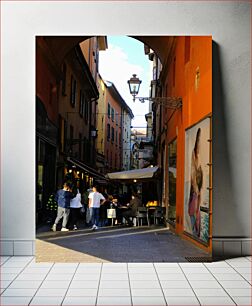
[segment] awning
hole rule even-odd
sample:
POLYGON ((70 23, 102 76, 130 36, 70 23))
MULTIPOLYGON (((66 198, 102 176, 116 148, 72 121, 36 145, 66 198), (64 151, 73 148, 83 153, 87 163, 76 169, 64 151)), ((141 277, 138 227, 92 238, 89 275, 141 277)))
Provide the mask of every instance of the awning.
POLYGON ((149 179, 154 178, 154 177, 157 172, 159 168, 157 167, 150 167, 146 168, 133 170, 125 171, 110 173, 107 174, 107 177, 112 180, 132 180, 137 179, 135 180, 149 179))
POLYGON ((102 180, 106 180, 105 176, 102 174, 98 172, 94 169, 81 162, 78 160, 71 157, 68 157, 67 160, 74 165, 80 168, 84 171, 88 173, 95 178, 101 179, 102 180))

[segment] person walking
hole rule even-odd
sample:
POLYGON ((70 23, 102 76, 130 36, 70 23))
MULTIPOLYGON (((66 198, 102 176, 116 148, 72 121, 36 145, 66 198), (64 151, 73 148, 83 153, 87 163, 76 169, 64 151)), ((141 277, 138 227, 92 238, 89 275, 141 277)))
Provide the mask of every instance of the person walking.
POLYGON ((57 201, 58 205, 57 216, 53 225, 52 228, 53 231, 56 231, 57 225, 63 217, 63 221, 61 231, 70 231, 66 227, 69 218, 70 210, 70 201, 73 197, 72 190, 72 185, 69 181, 63 184, 63 189, 59 189, 56 194, 55 199, 57 201))
POLYGON ((79 218, 80 214, 80 208, 82 207, 81 200, 81 194, 78 187, 75 187, 73 190, 75 197, 70 200, 70 220, 73 227, 73 230, 77 230, 77 222, 79 218))
POLYGON ((99 219, 99 215, 100 205, 104 204, 105 203, 105 199, 103 195, 100 193, 98 191, 96 186, 95 185, 92 189, 92 191, 89 195, 89 209, 91 220, 92 225, 92 229, 94 230, 98 229, 99 219))

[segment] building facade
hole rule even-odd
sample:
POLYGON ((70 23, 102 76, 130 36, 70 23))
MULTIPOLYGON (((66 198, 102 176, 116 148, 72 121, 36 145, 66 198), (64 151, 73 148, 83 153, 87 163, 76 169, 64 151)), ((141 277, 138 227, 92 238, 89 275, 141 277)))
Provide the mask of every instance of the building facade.
POLYGON ((211 131, 212 107, 212 37, 195 37, 185 36, 183 37, 170 37, 169 49, 166 64, 158 69, 154 67, 156 79, 153 85, 155 92, 154 96, 167 98, 165 105, 154 101, 153 105, 154 117, 153 121, 155 145, 157 156, 157 162, 161 169, 161 182, 162 206, 166 208, 166 215, 169 226, 178 233, 209 252, 212 247, 212 171, 212 135, 211 131), (174 109, 171 105, 175 101, 181 100, 182 106, 174 109), (192 206, 196 204, 192 198, 197 195, 197 208, 192 206))

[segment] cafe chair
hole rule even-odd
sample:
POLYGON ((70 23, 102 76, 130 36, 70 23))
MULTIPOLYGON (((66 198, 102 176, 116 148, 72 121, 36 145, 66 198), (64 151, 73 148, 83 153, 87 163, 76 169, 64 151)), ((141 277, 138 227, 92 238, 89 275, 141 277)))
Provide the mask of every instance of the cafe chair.
POLYGON ((138 207, 138 209, 136 217, 137 221, 137 225, 139 226, 139 223, 142 227, 143 219, 145 219, 147 220, 148 227, 149 225, 149 220, 148 216, 147 209, 146 207, 138 207))
POLYGON ((160 223, 160 221, 163 217, 163 208, 161 206, 157 206, 155 209, 154 214, 154 224, 156 225, 160 223))

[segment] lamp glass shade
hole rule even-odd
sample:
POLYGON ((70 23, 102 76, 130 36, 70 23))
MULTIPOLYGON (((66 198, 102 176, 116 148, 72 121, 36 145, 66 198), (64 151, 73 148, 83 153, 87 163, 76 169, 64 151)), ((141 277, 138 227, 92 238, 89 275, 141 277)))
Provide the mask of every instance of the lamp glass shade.
POLYGON ((130 79, 129 81, 128 79, 129 88, 131 95, 136 96, 138 94, 140 87, 141 82, 143 82, 135 75, 137 74, 133 74, 133 75, 130 79))

